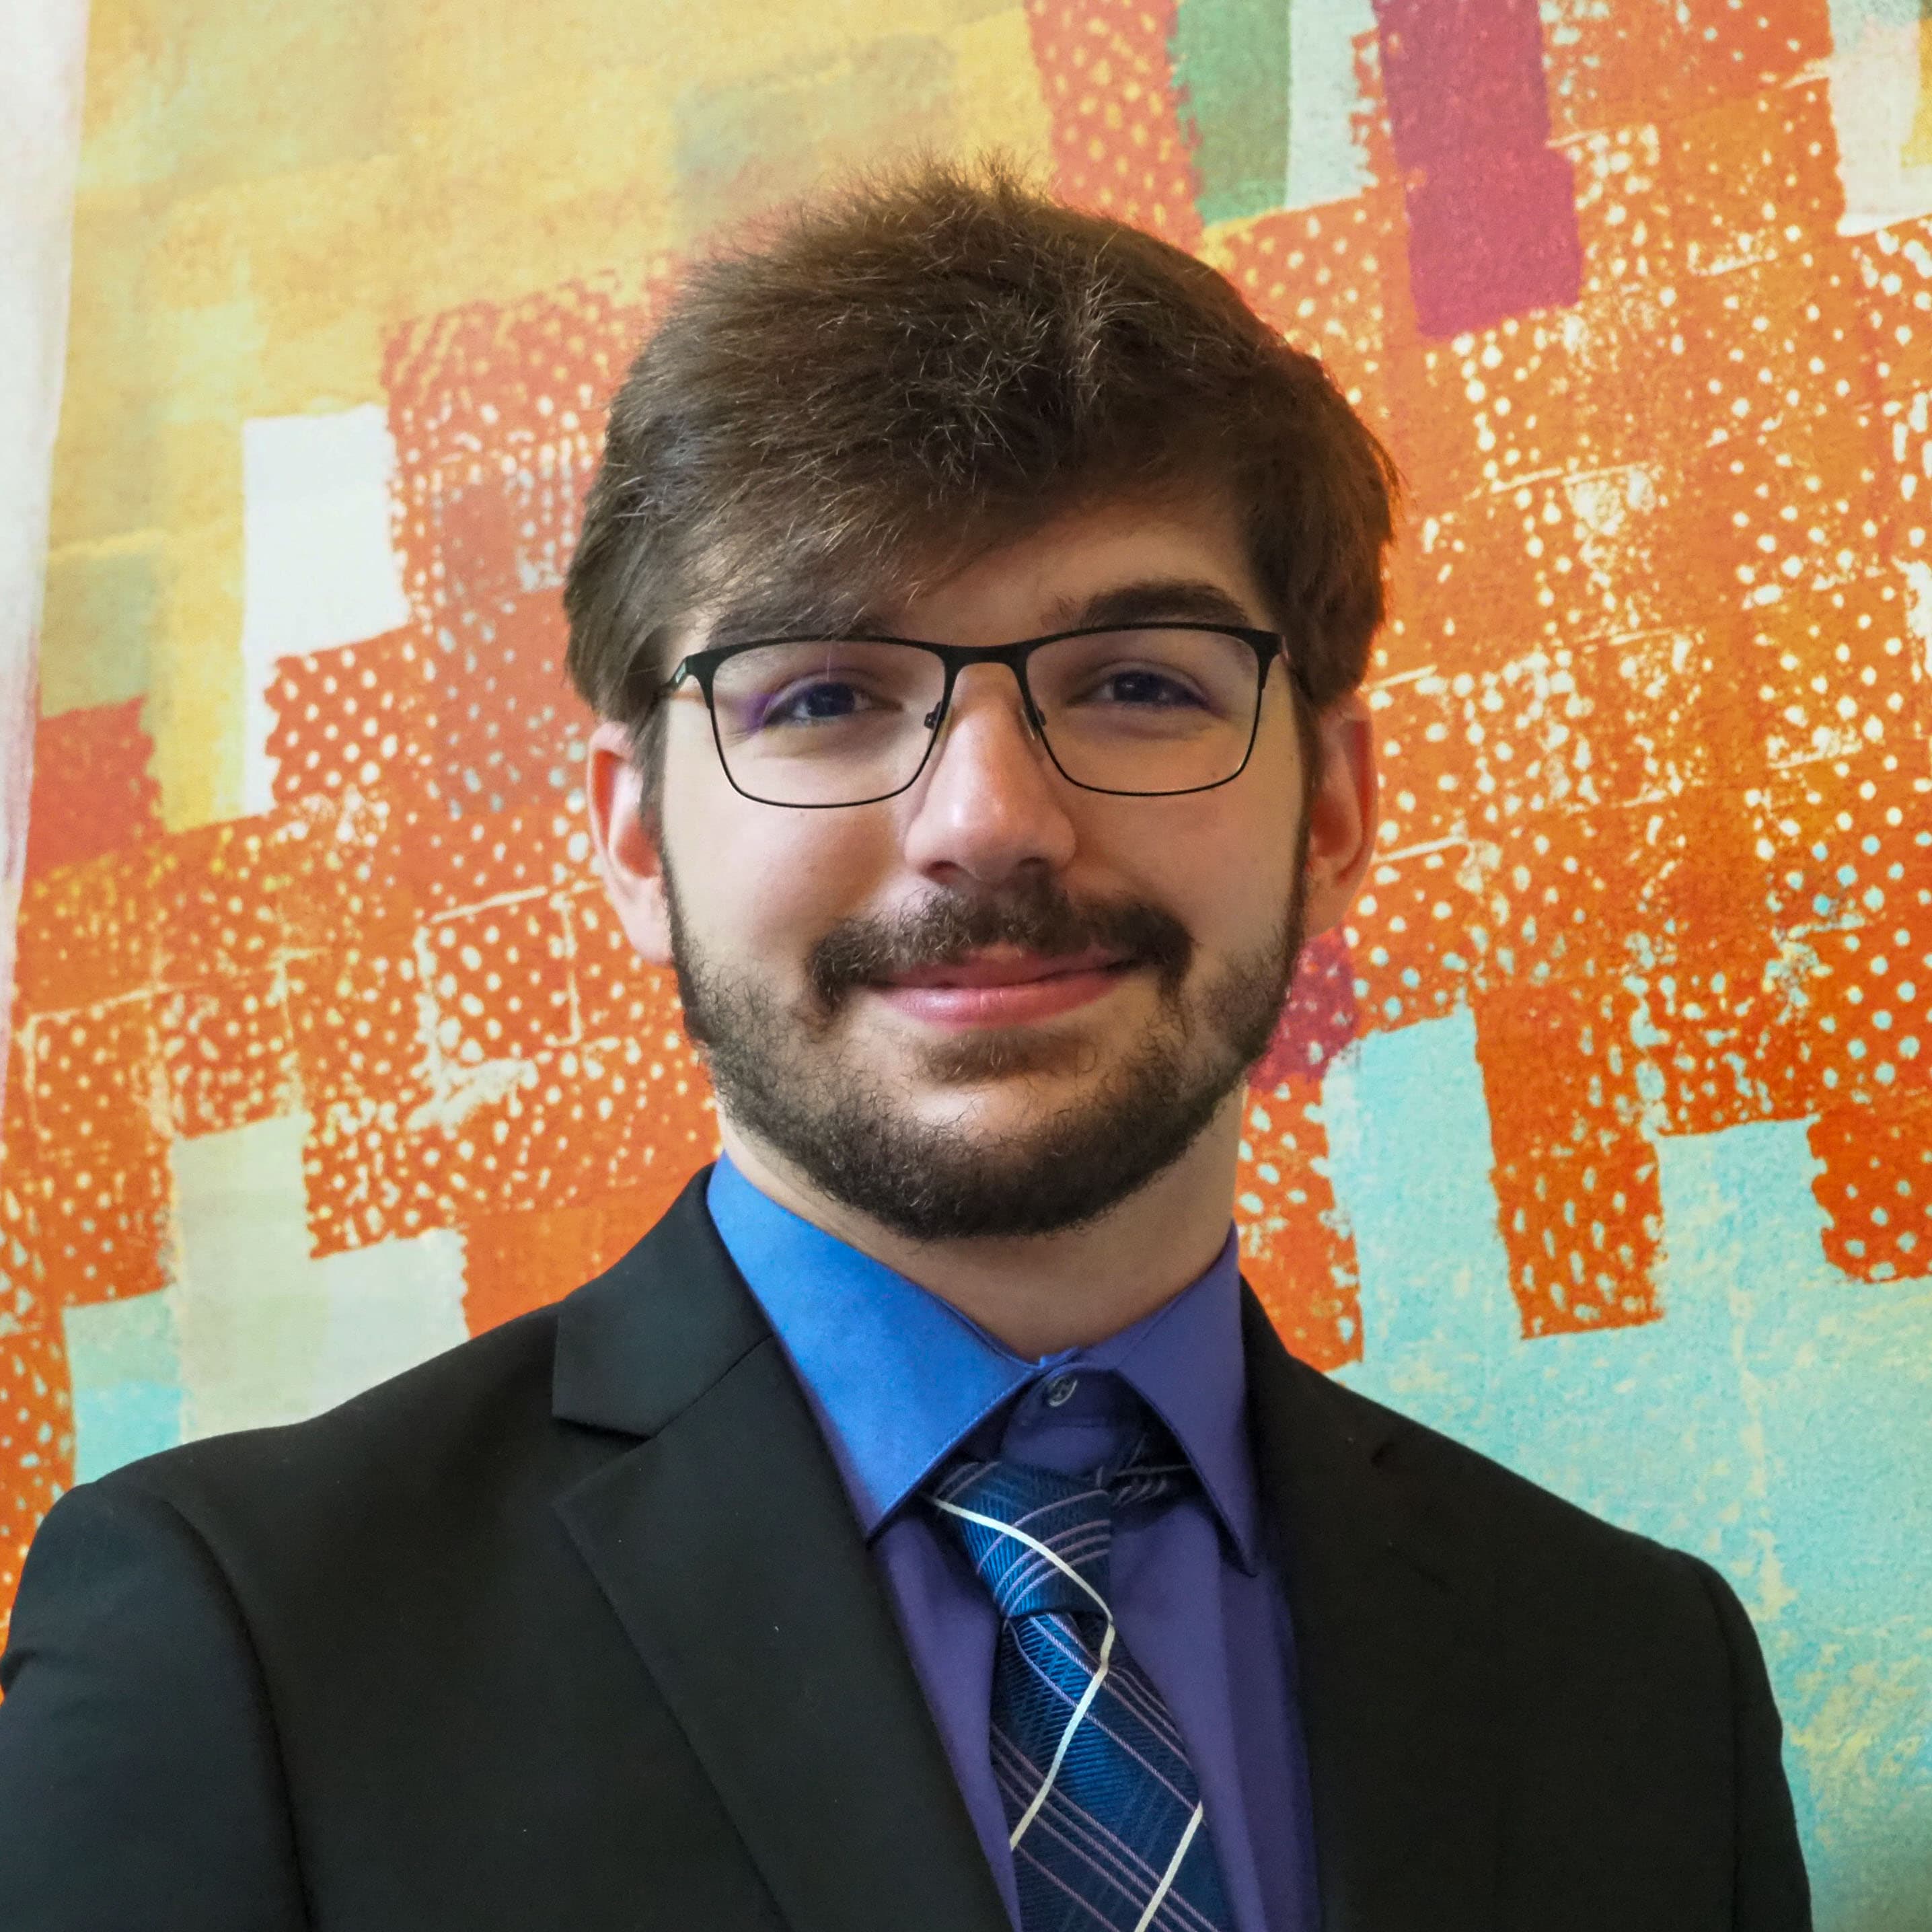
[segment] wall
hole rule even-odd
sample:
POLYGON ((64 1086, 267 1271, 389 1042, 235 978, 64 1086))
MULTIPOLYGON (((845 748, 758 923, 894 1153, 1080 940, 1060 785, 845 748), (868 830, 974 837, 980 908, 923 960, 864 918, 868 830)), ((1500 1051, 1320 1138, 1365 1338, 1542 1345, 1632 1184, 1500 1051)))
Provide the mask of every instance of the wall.
POLYGON ((606 396, 679 261, 720 226, 848 162, 910 144, 1004 146, 1052 170, 1064 190, 1198 250, 1330 367, 1394 446, 1412 484, 1412 512, 1372 686, 1388 790, 1380 859, 1354 925, 1316 952, 1255 1091, 1237 1204, 1251 1277, 1305 1355, 1611 1516, 1712 1557, 1758 1618, 1782 1702, 1822 1927, 1851 1932, 1932 1925, 1932 110, 1912 0, 896 0, 778 9, 590 1, 566 10, 352 0, 208 11, 97 0, 90 40, 66 399, 56 456, 30 835, 5 1107, 0 1582, 62 1486, 187 1436, 302 1413, 572 1284, 632 1240, 712 1145, 711 1114, 666 985, 628 960, 586 870, 574 770, 583 722, 559 681, 557 589, 606 396))

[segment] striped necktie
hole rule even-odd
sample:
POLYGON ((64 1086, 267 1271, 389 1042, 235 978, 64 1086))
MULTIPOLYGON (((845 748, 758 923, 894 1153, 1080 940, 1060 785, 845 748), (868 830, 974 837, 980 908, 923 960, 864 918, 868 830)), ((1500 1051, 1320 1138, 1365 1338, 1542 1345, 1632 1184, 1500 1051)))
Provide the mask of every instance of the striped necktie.
POLYGON ((1233 1932, 1198 1784, 1178 1729, 1157 1690, 1120 1642, 1107 1599, 1114 1508, 1162 1499, 1193 1480, 1186 1464, 1132 1462, 1112 1479, 1072 1478, 1022 1462, 968 1461, 952 1466, 927 1498, 987 1586, 1001 1616, 992 1704, 992 1758, 1013 1849, 1023 1932, 1233 1932))

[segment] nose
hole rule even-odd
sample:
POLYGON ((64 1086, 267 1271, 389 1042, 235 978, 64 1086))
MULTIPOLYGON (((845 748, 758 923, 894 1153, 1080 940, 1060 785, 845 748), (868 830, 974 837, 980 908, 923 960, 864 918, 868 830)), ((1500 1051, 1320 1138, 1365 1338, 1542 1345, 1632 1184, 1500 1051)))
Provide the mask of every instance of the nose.
POLYGON ((974 881, 988 886, 1005 884, 1030 865, 1057 870, 1069 862, 1076 848, 1076 830, 1066 808, 1067 789, 1028 718, 1016 679, 1005 666, 989 664, 971 665, 960 674, 941 734, 918 786, 904 842, 907 862, 937 882, 974 881))

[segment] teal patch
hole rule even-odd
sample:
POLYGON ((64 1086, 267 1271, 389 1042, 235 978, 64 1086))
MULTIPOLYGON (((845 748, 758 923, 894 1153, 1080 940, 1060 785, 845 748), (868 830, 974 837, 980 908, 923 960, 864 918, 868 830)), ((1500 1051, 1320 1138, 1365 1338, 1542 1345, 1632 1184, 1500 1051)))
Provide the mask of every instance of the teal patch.
POLYGON ((163 1291, 122 1300, 68 1308, 63 1316, 72 1394, 76 1482, 92 1480, 139 1458, 173 1446, 181 1442, 182 1401, 177 1342, 170 1296, 163 1291))
POLYGON ((1210 224, 1256 215, 1282 206, 1287 180, 1289 147, 1290 0, 1180 0, 1170 51, 1182 122, 1191 134, 1199 188, 1196 203, 1202 220, 1210 224))

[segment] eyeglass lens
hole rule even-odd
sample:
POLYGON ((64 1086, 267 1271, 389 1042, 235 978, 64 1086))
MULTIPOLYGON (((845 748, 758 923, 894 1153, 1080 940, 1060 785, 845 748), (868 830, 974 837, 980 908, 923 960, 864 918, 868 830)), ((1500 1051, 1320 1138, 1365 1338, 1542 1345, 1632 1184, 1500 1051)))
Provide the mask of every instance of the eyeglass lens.
MULTIPOLYGON (((913 644, 827 639, 766 644, 734 654, 718 666, 711 700, 719 751, 734 785, 752 798, 781 805, 819 806, 859 802, 895 794, 912 781, 927 753, 945 687, 945 666, 938 656, 913 644)), ((1154 794, 1197 790, 1226 782, 1241 768, 1253 734, 1259 694, 1255 652, 1244 640, 1211 631, 1120 630, 1063 638, 1036 648, 1028 660, 1028 680, 1048 752, 1064 775, 1076 784, 1102 790, 1154 794)))

